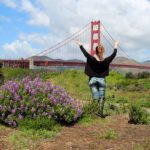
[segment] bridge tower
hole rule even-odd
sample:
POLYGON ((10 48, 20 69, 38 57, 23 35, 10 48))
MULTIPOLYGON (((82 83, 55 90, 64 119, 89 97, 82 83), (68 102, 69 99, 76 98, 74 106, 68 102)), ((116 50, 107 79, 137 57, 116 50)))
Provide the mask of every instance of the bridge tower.
POLYGON ((95 54, 95 50, 96 46, 100 44, 100 21, 92 21, 91 24, 91 49, 90 54, 93 55, 95 54))
POLYGON ((29 61, 29 69, 34 69, 34 62, 33 58, 30 58, 29 61))

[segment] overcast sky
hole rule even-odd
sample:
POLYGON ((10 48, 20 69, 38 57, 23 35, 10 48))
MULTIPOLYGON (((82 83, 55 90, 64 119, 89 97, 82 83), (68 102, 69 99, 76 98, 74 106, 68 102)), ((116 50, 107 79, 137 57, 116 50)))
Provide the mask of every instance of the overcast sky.
POLYGON ((113 36, 115 39, 120 41, 120 45, 126 52, 130 57, 140 61, 150 60, 150 1, 146 0, 0 0, 0 58, 12 58, 27 57, 35 54, 59 42, 89 23, 93 20, 101 20, 107 29, 113 36))

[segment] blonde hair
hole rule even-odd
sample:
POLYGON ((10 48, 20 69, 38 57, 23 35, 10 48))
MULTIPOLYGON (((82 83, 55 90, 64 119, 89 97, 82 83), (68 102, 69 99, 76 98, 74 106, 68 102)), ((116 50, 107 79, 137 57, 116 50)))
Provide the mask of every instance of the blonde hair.
POLYGON ((105 49, 103 45, 101 44, 97 46, 96 49, 96 54, 100 53, 98 52, 102 53, 106 50, 105 49))

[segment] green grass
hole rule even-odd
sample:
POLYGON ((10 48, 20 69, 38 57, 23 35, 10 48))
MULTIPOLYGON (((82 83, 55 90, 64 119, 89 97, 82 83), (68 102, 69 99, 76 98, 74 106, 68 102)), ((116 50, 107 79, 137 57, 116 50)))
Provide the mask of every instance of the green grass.
MULTIPOLYGON (((17 129, 10 130, 10 132, 7 137, 7 141, 12 144, 11 145, 12 149, 17 150, 21 150, 36 149, 36 148, 40 142, 53 137, 58 133, 60 132, 63 127, 57 123, 52 120, 48 119, 40 118, 39 119, 33 120, 34 119, 29 120, 25 119, 20 123, 17 129)), ((3 131, 9 128, 2 125, 0 125, 0 131, 3 130, 3 131)), ((10 127, 9 129, 11 129, 10 127)))
POLYGON ((92 124, 94 122, 96 122, 94 121, 98 119, 94 116, 92 115, 87 115, 85 116, 84 117, 80 119, 78 123, 83 125, 88 126, 92 124))
POLYGON ((15 150, 19 150, 34 149, 36 148, 41 140, 45 140, 53 137, 63 128, 61 126, 57 124, 56 126, 55 124, 51 130, 43 129, 41 129, 27 128, 26 125, 18 128, 17 130, 10 135, 9 135, 7 139, 8 139, 9 142, 13 145, 13 149, 15 150))
POLYGON ((146 141, 143 142, 145 143, 139 144, 134 145, 133 150, 149 150, 150 148, 150 140, 146 140, 146 141))
POLYGON ((25 130, 27 129, 24 129, 20 130, 14 131, 16 132, 12 134, 8 137, 8 141, 12 144, 14 149, 16 150, 16 149, 20 150, 19 149, 23 150, 24 149, 31 149, 31 147, 34 148, 38 145, 39 140, 42 140, 53 137, 57 132, 58 134, 58 131, 54 131, 40 130, 35 130, 31 129, 25 130))
POLYGON ((100 138, 107 139, 117 139, 118 138, 118 134, 117 131, 113 130, 114 129, 110 129, 106 131, 105 130, 105 134, 104 132, 100 138))
MULTIPOLYGON (((138 97, 136 98, 141 98, 144 96, 149 95, 150 80, 149 78, 143 79, 127 79, 122 75, 114 71, 111 71, 109 76, 106 79, 107 83, 106 96, 109 97, 113 95, 114 95, 117 97, 124 97, 127 99, 131 97, 132 96, 136 96, 135 93, 136 93, 138 97), (139 90, 140 90, 141 93, 139 93, 139 90), (137 89, 138 91, 136 91, 136 87, 137 89)), ((49 79, 51 81, 55 84, 59 85, 65 88, 68 92, 72 94, 72 96, 76 96, 78 98, 82 100, 89 101, 92 99, 90 89, 88 85, 88 77, 84 74, 83 70, 71 70, 67 71, 67 70, 62 73, 58 74, 55 74, 55 76, 50 76, 49 79)), ((150 96, 149 99, 150 101, 150 96)))
POLYGON ((13 78, 20 77, 26 75, 28 75, 31 71, 32 73, 32 71, 28 69, 16 68, 3 68, 1 69, 3 74, 5 78, 5 80, 9 80, 13 78))
MULTIPOLYGON (((106 99, 104 111, 105 112, 110 115, 115 114, 128 113, 128 104, 131 102, 142 101, 140 102, 144 105, 142 106, 145 107, 149 108, 149 103, 150 99, 149 95, 150 89, 147 88, 150 86, 149 78, 143 79, 127 79, 122 75, 114 71, 111 71, 109 76, 106 78, 107 82, 106 95, 106 99)), ((88 85, 88 77, 84 74, 83 70, 67 70, 63 72, 54 76, 49 76, 49 80, 53 82, 54 84, 59 85, 66 89, 70 94, 71 96, 75 97, 80 100, 85 104, 91 102, 92 100, 91 93, 90 89, 88 85)), ((89 112, 93 110, 93 106, 92 105, 89 112)), ((87 120, 89 119, 86 114, 87 120)))
POLYGON ((8 80, 19 78, 20 79, 28 75, 30 75, 32 77, 36 77, 37 75, 39 76, 44 80, 46 80, 50 77, 56 76, 56 75, 61 73, 59 72, 57 72, 44 70, 40 69, 42 70, 34 70, 19 68, 3 68, 1 69, 0 69, 3 74, 5 78, 5 81, 8 80))
POLYGON ((6 128, 6 127, 0 124, 0 131, 3 130, 7 129, 6 128))
POLYGON ((58 85, 62 87, 68 91, 71 95, 72 97, 76 97, 81 100, 84 101, 90 101, 92 97, 91 96, 90 89, 88 85, 88 77, 86 76, 85 75, 82 70, 67 70, 62 73, 56 74, 54 75, 56 76, 50 76, 49 79, 54 84, 58 85))

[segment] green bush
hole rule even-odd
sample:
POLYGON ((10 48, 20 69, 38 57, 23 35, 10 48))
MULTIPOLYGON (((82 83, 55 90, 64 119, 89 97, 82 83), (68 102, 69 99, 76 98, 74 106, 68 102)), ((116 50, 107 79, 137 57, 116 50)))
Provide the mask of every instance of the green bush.
POLYGON ((22 127, 26 129, 30 129, 39 130, 39 129, 52 130, 55 125, 57 125, 57 123, 54 119, 50 118, 52 119, 45 117, 39 117, 32 119, 26 118, 20 121, 19 123, 19 127, 22 127))
POLYGON ((134 74, 131 72, 126 73, 125 77, 129 79, 139 79, 146 78, 150 78, 150 73, 145 71, 144 72, 140 72, 136 74, 134 74))
POLYGON ((138 73, 137 76, 137 78, 150 78, 150 73, 148 72, 141 72, 143 73, 138 73))
POLYGON ((131 72, 127 72, 129 73, 126 73, 125 77, 129 79, 132 79, 137 77, 131 72))
POLYGON ((131 91, 144 91, 145 89, 145 87, 144 86, 137 83, 138 84, 132 84, 126 87, 126 90, 131 91))
POLYGON ((132 102, 129 106, 129 121, 128 121, 129 123, 138 124, 149 124, 150 122, 150 115, 142 106, 140 102, 134 102, 133 104, 132 102))
POLYGON ((91 115, 95 115, 99 110, 99 106, 100 108, 99 104, 100 103, 96 101, 92 101, 92 102, 85 105, 84 104, 83 111, 83 116, 91 115))
POLYGON ((138 98, 140 99, 138 100, 140 103, 142 107, 146 108, 150 108, 150 96, 146 95, 145 97, 138 98))

